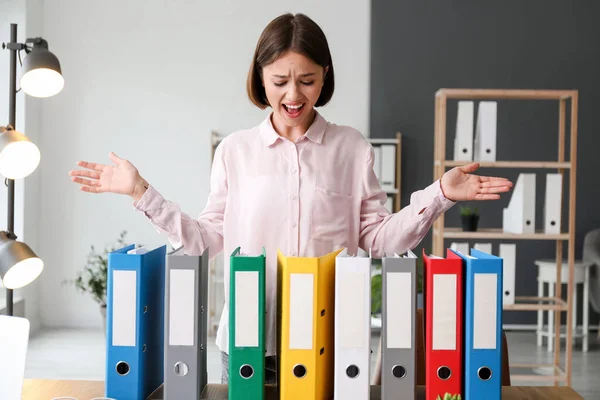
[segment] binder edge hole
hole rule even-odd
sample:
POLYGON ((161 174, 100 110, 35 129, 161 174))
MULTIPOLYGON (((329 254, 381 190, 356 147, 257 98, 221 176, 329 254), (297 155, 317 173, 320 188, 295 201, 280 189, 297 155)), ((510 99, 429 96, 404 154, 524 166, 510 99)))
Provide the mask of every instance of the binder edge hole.
POLYGON ((480 367, 477 372, 477 374, 478 378, 482 381, 489 381, 492 377, 492 371, 489 367, 483 366, 485 367, 480 367), (483 377, 482 378, 482 373, 485 376, 483 377))
POLYGON ((438 378, 442 380, 448 380, 452 376, 452 372, 450 368, 446 366, 442 366, 438 368, 437 373, 438 378), (444 372, 444 375, 445 377, 442 376, 441 372, 444 372), (447 376, 445 376, 446 374, 447 371, 447 376))

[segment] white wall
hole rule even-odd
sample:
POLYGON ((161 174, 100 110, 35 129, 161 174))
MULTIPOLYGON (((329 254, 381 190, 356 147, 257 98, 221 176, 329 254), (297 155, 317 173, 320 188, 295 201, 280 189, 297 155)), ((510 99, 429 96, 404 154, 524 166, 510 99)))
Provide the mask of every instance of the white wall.
POLYGON ((60 283, 65 277, 72 277, 83 266, 90 243, 99 246, 114 241, 123 228, 129 231, 128 239, 154 246, 166 243, 166 237, 158 234, 144 218, 133 210, 129 198, 113 195, 92 195, 78 191, 67 175, 79 159, 108 163, 109 150, 131 160, 151 183, 169 199, 177 201, 188 214, 195 216, 203 209, 208 193, 211 130, 229 132, 259 124, 267 114, 251 105, 245 93, 245 79, 257 39, 267 22, 283 12, 304 12, 321 25, 329 40, 336 74, 336 92, 331 103, 321 111, 325 117, 339 124, 350 124, 366 134, 368 126, 370 1, 362 0, 350 3, 342 0, 324 2, 315 0, 301 2, 282 0, 193 2, 180 0, 158 1, 141 0, 92 2, 73 0, 44 1, 43 16, 43 33, 53 51, 60 59, 66 83, 62 93, 41 103, 40 142, 43 156, 40 168, 40 215, 39 221, 40 251, 46 262, 46 270, 41 279, 41 323, 50 326, 100 326, 101 320, 97 307, 92 301, 60 283))

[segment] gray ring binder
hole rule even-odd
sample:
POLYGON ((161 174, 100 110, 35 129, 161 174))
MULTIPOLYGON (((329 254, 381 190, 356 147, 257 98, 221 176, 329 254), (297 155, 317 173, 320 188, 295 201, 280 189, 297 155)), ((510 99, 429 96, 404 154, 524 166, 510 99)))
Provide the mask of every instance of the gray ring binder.
POLYGON ((181 376, 185 376, 188 374, 189 370, 189 368, 186 363, 182 362, 177 362, 174 366, 174 371, 176 375, 181 376))

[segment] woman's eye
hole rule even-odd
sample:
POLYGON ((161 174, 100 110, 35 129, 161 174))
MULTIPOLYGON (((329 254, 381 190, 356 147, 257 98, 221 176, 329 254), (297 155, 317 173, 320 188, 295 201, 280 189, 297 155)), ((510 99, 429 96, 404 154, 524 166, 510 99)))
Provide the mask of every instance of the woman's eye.
POLYGON ((300 82, 303 84, 307 86, 311 86, 314 82, 315 81, 310 81, 308 82, 300 82))
POLYGON ((280 87, 284 86, 287 83, 285 82, 275 82, 274 85, 280 87))

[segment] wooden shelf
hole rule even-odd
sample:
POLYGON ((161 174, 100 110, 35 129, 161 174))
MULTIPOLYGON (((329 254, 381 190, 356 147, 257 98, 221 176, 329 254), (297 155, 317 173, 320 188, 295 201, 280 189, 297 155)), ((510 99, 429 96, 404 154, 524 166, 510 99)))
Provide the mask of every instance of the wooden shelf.
POLYGON ((577 90, 541 90, 519 89, 474 89, 452 88, 441 88, 436 93, 436 97, 444 97, 448 99, 463 99, 486 100, 562 100, 577 96, 577 90))
MULTIPOLYGON (((441 88, 435 94, 434 125, 433 180, 439 180, 448 168, 468 164, 474 161, 464 161, 446 160, 448 137, 448 125, 454 125, 455 121, 448 121, 448 106, 455 107, 455 99, 476 101, 487 100, 495 101, 514 100, 553 100, 557 102, 558 128, 555 135, 550 133, 546 135, 548 141, 556 141, 558 150, 556 160, 543 161, 523 160, 512 161, 502 160, 491 162, 479 162, 481 168, 548 169, 555 169, 564 175, 562 193, 569 193, 561 202, 568 207, 568 221, 564 228, 567 232, 558 234, 547 234, 540 230, 530 234, 505 233, 502 229, 481 229, 476 232, 464 232, 459 228, 446 228, 444 214, 440 215, 433 224, 432 253, 437 254, 444 254, 446 239, 478 239, 537 240, 554 240, 556 244, 554 259, 563 259, 563 243, 567 244, 567 270, 569 275, 567 281, 567 300, 563 302, 561 285, 557 285, 555 292, 556 299, 530 298, 521 298, 512 305, 505 306, 503 310, 547 310, 555 313, 554 324, 554 363, 546 366, 534 366, 550 368, 541 374, 549 376, 510 375, 516 378, 523 377, 529 380, 551 380, 555 385, 564 380, 569 387, 572 382, 572 352, 573 324, 567 324, 565 355, 565 371, 561 370, 560 314, 566 310, 566 321, 572 320, 575 288, 574 282, 575 244, 575 216, 576 210, 578 111, 579 94, 577 90, 488 89, 476 88, 441 88)), ((496 138, 498 142, 507 140, 504 132, 498 131, 496 138)), ((522 132, 524 141, 528 132, 522 132)))
POLYGON ((397 139, 387 138, 369 138, 368 140, 371 144, 375 145, 388 144, 398 144, 398 140, 397 139))
POLYGON ((567 303, 562 299, 554 297, 516 296, 515 299, 515 304, 507 305, 503 305, 503 310, 534 311, 567 311, 567 303))
MULTIPOLYGON (((531 234, 524 233, 524 234, 505 232, 499 228, 480 229, 474 232, 464 231, 460 228, 452 228, 446 227, 443 232, 443 236, 446 240, 447 238, 460 239, 498 239, 521 240, 563 240, 568 241, 570 238, 569 233, 555 234, 546 234, 541 231, 531 234)), ((438 232, 434 227, 434 235, 438 232)))
POLYGON ((550 370, 551 374, 544 375, 536 374, 510 374, 511 381, 544 381, 567 382, 567 376, 564 370, 560 366, 553 364, 535 364, 515 363, 510 365, 510 369, 530 369, 534 371, 537 369, 546 369, 550 370))
POLYGON ((571 168, 571 163, 569 162, 540 161, 499 161, 493 162, 471 161, 465 161, 445 160, 444 163, 445 167, 453 167, 466 165, 474 162, 478 162, 481 168, 519 168, 558 169, 567 169, 571 168))

